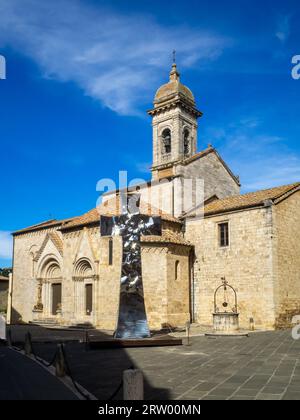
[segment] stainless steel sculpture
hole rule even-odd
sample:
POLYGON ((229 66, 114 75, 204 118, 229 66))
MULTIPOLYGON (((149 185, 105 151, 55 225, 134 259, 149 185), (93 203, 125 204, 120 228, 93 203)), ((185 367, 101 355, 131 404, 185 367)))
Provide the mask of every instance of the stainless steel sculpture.
POLYGON ((122 214, 119 216, 101 216, 100 224, 101 228, 101 236, 107 236, 122 235, 123 248, 120 293, 118 321, 115 334, 115 338, 130 339, 151 337, 148 325, 145 307, 142 276, 141 253, 141 246, 140 241, 141 235, 161 235, 161 217, 153 217, 141 214, 139 209, 140 201, 139 195, 135 194, 128 196, 125 193, 122 199, 122 214))

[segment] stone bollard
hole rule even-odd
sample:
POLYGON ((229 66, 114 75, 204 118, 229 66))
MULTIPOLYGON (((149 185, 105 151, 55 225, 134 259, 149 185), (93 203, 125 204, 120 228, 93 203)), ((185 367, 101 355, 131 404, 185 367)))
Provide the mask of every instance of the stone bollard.
POLYGON ((125 370, 123 373, 123 399, 126 400, 143 400, 144 398, 144 385, 143 374, 141 370, 136 369, 132 369, 130 370, 125 370))
POLYGON ((65 357, 63 349, 63 344, 58 344, 57 347, 57 351, 55 361, 55 372, 57 377, 62 377, 66 376, 67 372, 67 368, 66 364, 65 357))
POLYGON ((254 331, 255 329, 254 319, 251 317, 249 321, 250 329, 250 331, 254 331))
POLYGON ((25 336, 24 350, 26 355, 30 357, 33 352, 32 347, 32 341, 30 332, 27 332, 25 336))
POLYGON ((187 321, 186 324, 186 332, 187 344, 189 347, 190 343, 190 325, 191 327, 190 321, 187 321))

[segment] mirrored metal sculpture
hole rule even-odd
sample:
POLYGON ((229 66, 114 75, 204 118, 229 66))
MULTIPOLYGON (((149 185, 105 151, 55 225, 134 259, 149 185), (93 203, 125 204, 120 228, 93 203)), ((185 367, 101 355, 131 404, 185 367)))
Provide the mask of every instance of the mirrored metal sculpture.
POLYGON ((161 235, 161 217, 153 217, 141 214, 139 210, 140 198, 138 194, 129 195, 125 194, 121 197, 122 203, 122 214, 119 216, 101 216, 100 224, 101 230, 101 236, 109 236, 122 235, 123 250, 121 274, 119 309, 117 328, 116 327, 115 338, 129 339, 150 337, 150 333, 148 325, 145 307, 142 275, 141 252, 141 245, 140 243, 141 235, 161 235))

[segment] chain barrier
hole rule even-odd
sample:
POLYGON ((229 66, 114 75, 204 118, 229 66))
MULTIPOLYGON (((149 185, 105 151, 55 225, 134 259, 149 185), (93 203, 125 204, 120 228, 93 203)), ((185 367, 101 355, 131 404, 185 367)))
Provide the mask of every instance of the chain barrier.
POLYGON ((75 388, 85 399, 90 400, 92 400, 91 399, 90 395, 83 392, 78 386, 78 385, 74 379, 72 374, 71 371, 66 354, 64 345, 61 346, 61 347, 63 355, 65 362, 67 372, 75 388))
MULTIPOLYGON (((88 400, 92 400, 89 394, 83 392, 78 385, 74 379, 70 369, 65 350, 64 345, 62 342, 60 345, 61 347, 68 376, 69 376, 74 387, 79 394, 83 397, 88 400)), ((59 351, 59 346, 55 351, 53 357, 50 362, 47 362, 38 356, 34 350, 33 344, 31 339, 31 335, 28 331, 28 340, 30 340, 31 348, 31 353, 35 360, 47 368, 53 365, 54 367, 59 351)), ((19 352, 20 352, 24 351, 25 347, 25 345, 22 347, 13 346, 12 335, 11 336, 11 331, 10 329, 8 333, 10 338, 11 348, 19 352)))
MULTIPOLYGON (((123 386, 123 377, 120 383, 116 389, 113 393, 108 399, 108 401, 109 401, 113 400, 122 388, 123 386)), ((133 370, 136 368, 133 365, 129 367, 128 370, 133 370)))
MULTIPOLYGON (((91 400, 91 396, 88 394, 83 392, 75 380, 72 374, 68 360, 66 352, 64 343, 60 343, 55 352, 50 362, 47 362, 37 355, 34 348, 32 341, 31 335, 28 331, 27 341, 28 339, 30 343, 31 353, 35 360, 47 368, 55 365, 57 358, 59 354, 59 346, 60 346, 63 356, 66 368, 66 372, 70 379, 74 387, 78 393, 87 400, 91 400)), ((11 330, 8 331, 9 338, 8 342, 10 343, 10 347, 16 351, 21 352, 25 350, 25 344, 21 347, 14 346, 13 343, 11 330)), ((123 377, 116 389, 108 399, 109 401, 113 400, 123 387, 123 377)), ((89 343, 89 338, 86 334, 86 347, 89 343)), ((136 368, 133 365, 129 367, 129 370, 136 368)))

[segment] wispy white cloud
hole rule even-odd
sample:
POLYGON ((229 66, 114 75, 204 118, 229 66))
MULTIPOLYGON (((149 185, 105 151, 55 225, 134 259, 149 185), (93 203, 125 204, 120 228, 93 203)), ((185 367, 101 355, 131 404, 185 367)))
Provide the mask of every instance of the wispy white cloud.
POLYGON ((12 253, 13 243, 11 235, 11 233, 7 231, 0 231, 0 258, 7 259, 8 259, 12 258, 12 253))
POLYGON ((243 191, 251 191, 300 181, 300 156, 288 148, 286 144, 286 139, 282 137, 265 133, 261 123, 261 119, 256 117, 250 118, 245 118, 237 119, 238 122, 221 128, 216 127, 208 130, 205 136, 208 142, 217 145, 223 157, 227 161, 234 173, 240 176, 243 191))
POLYGON ((161 26, 149 15, 126 15, 78 0, 68 0, 45 2, 34 0, 0 0, 0 46, 7 44, 35 60, 43 71, 43 76, 61 81, 72 81, 78 84, 86 94, 98 100, 105 106, 120 114, 131 115, 139 113, 139 103, 152 96, 153 91, 161 80, 162 68, 168 69, 170 65, 170 55, 173 48, 177 49, 181 68, 191 67, 201 60, 202 64, 217 59, 225 48, 231 45, 231 40, 218 34, 194 29, 184 26, 161 26))
POLYGON ((285 43, 289 37, 290 35, 290 24, 291 16, 289 15, 285 15, 287 16, 281 16, 278 21, 278 24, 276 34, 275 34, 278 39, 283 43, 285 43))

